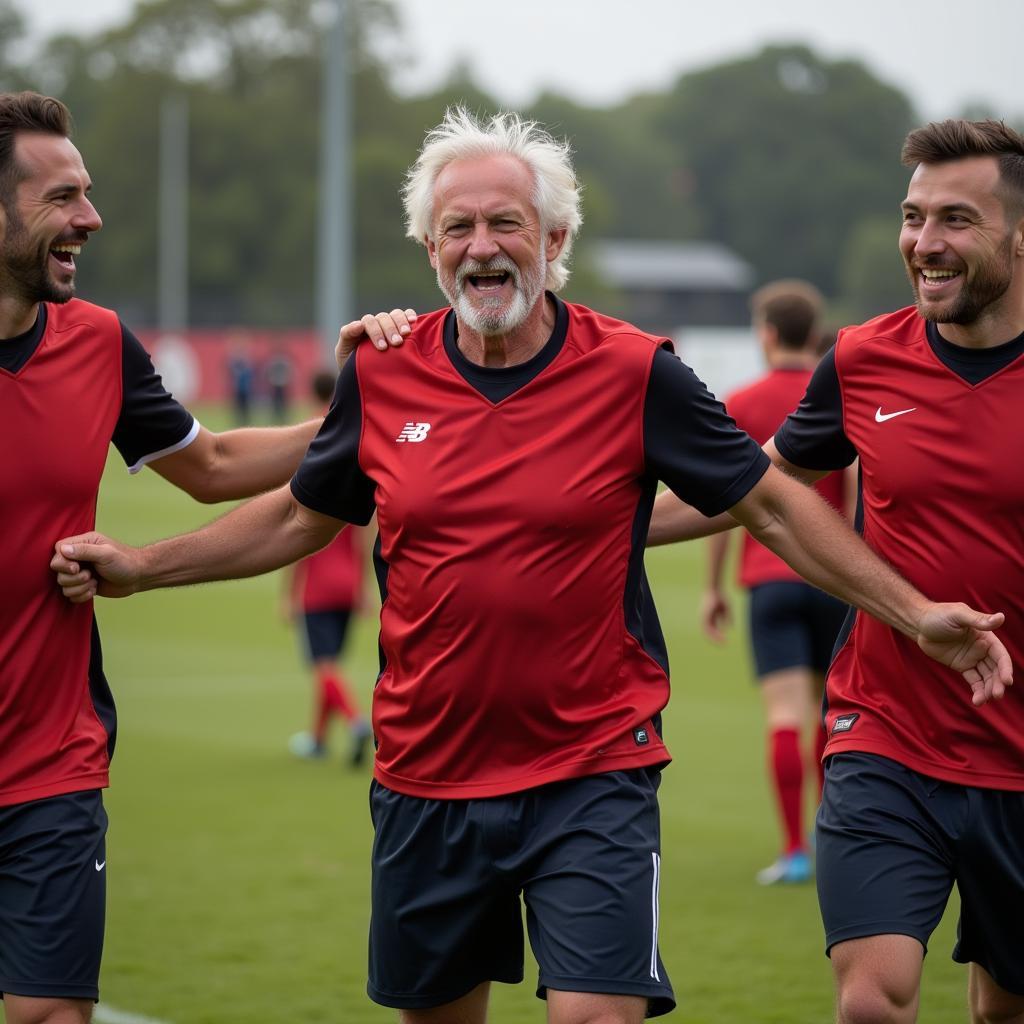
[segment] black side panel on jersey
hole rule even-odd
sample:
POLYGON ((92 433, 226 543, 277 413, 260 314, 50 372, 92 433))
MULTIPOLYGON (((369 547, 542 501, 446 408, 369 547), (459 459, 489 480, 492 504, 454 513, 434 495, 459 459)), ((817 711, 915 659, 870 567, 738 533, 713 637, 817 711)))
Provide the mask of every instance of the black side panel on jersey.
POLYGON ((626 628, 642 648, 669 675, 667 648, 644 566, 644 556, 646 541, 653 505, 657 490, 657 481, 653 478, 644 482, 631 529, 631 543, 624 597, 624 608, 626 628))
POLYGON ((319 513, 360 525, 367 525, 375 509, 375 483, 363 471, 359 464, 359 449, 361 437, 362 413, 355 358, 350 358, 339 376, 333 401, 323 423, 291 481, 291 491, 297 501, 319 513))
POLYGON ((108 737, 106 746, 108 759, 113 757, 117 732, 116 711, 112 693, 103 671, 101 643, 96 620, 93 615, 91 633, 88 678, 91 701, 108 737))
POLYGON ((823 356, 812 377, 805 395, 798 407, 784 422, 775 435, 775 445, 781 455, 792 464, 805 469, 830 471, 846 467, 855 461, 857 453, 844 431, 842 399, 833 349, 823 356))
POLYGON ((723 406, 689 368, 666 349, 658 349, 653 359, 644 408, 644 442, 646 463, 649 473, 669 486, 676 495, 709 518, 723 512, 742 499, 767 471, 770 462, 758 444, 738 428, 723 406))
POLYGON ((127 465, 133 466, 145 457, 172 447, 182 441, 193 427, 194 418, 165 388, 148 354, 136 337, 122 323, 122 402, 120 414, 111 439, 127 465))

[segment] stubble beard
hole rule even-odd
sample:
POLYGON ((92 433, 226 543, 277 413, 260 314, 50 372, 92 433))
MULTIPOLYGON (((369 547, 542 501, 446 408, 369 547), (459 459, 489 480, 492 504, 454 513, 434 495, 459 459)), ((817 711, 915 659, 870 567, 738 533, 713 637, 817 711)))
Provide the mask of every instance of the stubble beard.
POLYGON ((915 267, 908 264, 906 268, 913 287, 917 309, 922 318, 937 323, 948 323, 966 326, 974 324, 986 310, 1004 295, 1012 282, 1013 272, 1012 239, 1008 234, 997 253, 977 265, 970 279, 964 274, 959 294, 942 306, 929 306, 927 300, 922 297, 919 274, 915 267))
POLYGON ((4 210, 7 214, 7 233, 3 243, 3 275, 13 292, 28 303, 47 302, 62 304, 73 298, 75 293, 74 280, 62 285, 53 279, 48 271, 49 243, 42 243, 33 247, 23 223, 14 210, 4 210))

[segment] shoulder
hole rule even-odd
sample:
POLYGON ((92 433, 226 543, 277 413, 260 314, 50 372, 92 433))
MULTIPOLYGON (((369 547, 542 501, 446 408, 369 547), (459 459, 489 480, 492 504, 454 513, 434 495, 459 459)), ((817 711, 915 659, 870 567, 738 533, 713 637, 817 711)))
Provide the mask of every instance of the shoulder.
POLYGON ((353 364, 361 380, 380 374, 392 374, 410 366, 430 359, 443 350, 443 332, 446 318, 450 311, 450 306, 418 316, 410 333, 401 345, 384 353, 379 352, 369 343, 360 344, 348 364, 353 364))
POLYGON ((925 323, 913 305, 897 311, 876 317, 861 324, 844 328, 839 333, 834 351, 838 368, 870 351, 879 344, 894 344, 906 345, 925 340, 925 323))
POLYGON ((640 355, 650 360, 658 349, 665 348, 670 352, 674 351, 673 342, 668 338, 647 333, 631 324, 597 312, 579 304, 566 302, 566 307, 569 313, 569 330, 566 343, 583 353, 599 348, 619 350, 640 355))
POLYGON ((65 303, 47 303, 47 320, 48 328, 55 331, 67 330, 78 327, 91 327, 115 332, 120 336, 120 322, 117 314, 113 311, 79 299, 73 299, 65 303))

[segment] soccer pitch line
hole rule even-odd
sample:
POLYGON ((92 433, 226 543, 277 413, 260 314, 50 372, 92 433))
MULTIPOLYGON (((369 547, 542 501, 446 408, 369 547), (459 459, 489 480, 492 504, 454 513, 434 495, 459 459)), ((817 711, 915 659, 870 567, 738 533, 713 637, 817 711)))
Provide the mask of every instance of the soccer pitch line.
POLYGON ((96 1004, 93 1015, 93 1024, 170 1024, 170 1022, 133 1013, 118 1009, 108 1004, 96 1004))

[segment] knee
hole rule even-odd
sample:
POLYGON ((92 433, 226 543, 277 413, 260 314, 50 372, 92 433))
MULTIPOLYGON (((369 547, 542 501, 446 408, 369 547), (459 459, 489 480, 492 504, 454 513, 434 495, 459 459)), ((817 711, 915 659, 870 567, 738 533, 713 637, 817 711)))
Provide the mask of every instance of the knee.
POLYGON ((912 1024, 916 1015, 916 1000, 914 994, 888 990, 876 984, 862 983, 845 986, 838 994, 838 1024, 912 1024))

